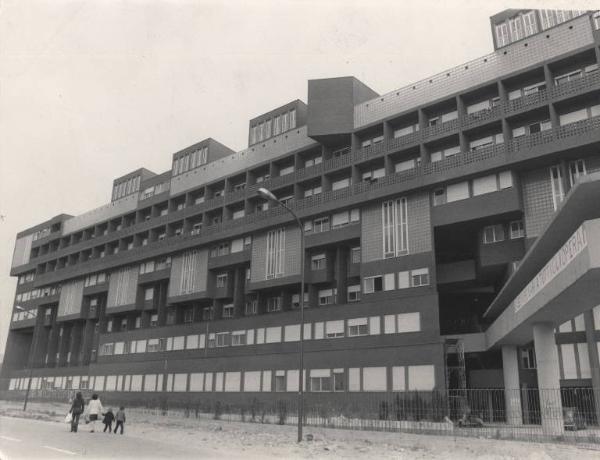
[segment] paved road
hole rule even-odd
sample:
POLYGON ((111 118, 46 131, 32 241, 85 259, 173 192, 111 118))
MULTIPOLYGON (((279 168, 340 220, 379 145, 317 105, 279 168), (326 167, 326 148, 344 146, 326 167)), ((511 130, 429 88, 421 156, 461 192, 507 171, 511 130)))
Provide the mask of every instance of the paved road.
POLYGON ((214 458, 215 453, 183 445, 176 445, 150 439, 136 437, 129 435, 116 435, 100 432, 90 433, 88 427, 82 426, 79 433, 70 433, 68 425, 58 423, 8 417, 0 417, 0 459, 4 460, 41 458, 46 459, 58 459, 83 457, 92 458, 122 458, 126 459, 167 458, 214 458))

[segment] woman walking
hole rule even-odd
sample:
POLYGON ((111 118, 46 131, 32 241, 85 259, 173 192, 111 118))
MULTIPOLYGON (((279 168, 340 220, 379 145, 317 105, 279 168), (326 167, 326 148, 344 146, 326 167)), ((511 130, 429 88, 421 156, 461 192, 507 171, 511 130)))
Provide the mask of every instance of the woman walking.
POLYGON ((95 432, 96 422, 103 411, 103 408, 100 400, 99 399, 97 394, 93 394, 92 398, 89 402, 87 407, 87 411, 91 425, 91 429, 90 432, 95 432))
POLYGON ((78 428, 79 420, 80 416, 84 411, 85 406, 85 402, 82 396, 81 392, 78 392, 74 400, 73 401, 69 412, 70 412, 72 417, 71 422, 71 432, 77 432, 78 428))

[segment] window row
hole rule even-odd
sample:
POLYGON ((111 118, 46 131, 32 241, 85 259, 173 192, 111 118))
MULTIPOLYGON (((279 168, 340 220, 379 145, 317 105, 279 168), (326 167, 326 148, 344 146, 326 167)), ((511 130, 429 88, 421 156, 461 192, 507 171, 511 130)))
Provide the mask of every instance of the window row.
POLYGON ((19 276, 18 280, 18 284, 21 285, 30 282, 34 281, 35 277, 35 271, 32 271, 25 274, 19 276))
MULTIPOLYGON (((32 378, 31 389, 85 389, 97 391, 148 392, 164 391, 171 392, 297 392, 299 388, 299 371, 295 369, 264 370, 153 374, 37 377, 32 378)), ((303 390, 313 392, 337 392, 432 391, 435 387, 435 367, 429 363, 424 365, 308 369, 304 370, 303 390)), ((10 378, 9 390, 26 390, 29 382, 28 378, 10 378)))
POLYGON ((242 238, 238 238, 230 241, 222 242, 215 246, 211 247, 210 253, 210 257, 217 257, 227 255, 233 253, 241 252, 245 250, 250 249, 252 242, 252 236, 247 236, 242 238))
POLYGON ((208 147, 204 146, 206 147, 201 147, 191 152, 186 153, 175 159, 174 159, 173 163, 172 176, 176 176, 183 173, 196 168, 205 164, 208 162, 208 147))
POLYGON ((171 266, 172 259, 169 255, 165 257, 161 257, 141 263, 139 271, 140 274, 146 274, 165 269, 171 266))
POLYGON ((138 191, 140 187, 141 176, 137 175, 139 176, 131 177, 128 179, 114 185, 113 190, 112 197, 112 201, 114 201, 138 191))
MULTIPOLYGON (((104 343, 100 348, 99 356, 107 356, 140 353, 162 352, 226 347, 233 346, 257 345, 275 343, 295 342, 300 340, 300 324, 285 325, 255 329, 196 334, 168 337, 104 343)), ((384 333, 389 334, 416 332, 421 332, 420 312, 411 312, 392 315, 365 317, 310 323, 305 323, 304 332, 304 340, 316 340, 381 334, 382 324, 384 333)))
POLYGON ((323 216, 310 220, 304 221, 303 225, 305 233, 319 233, 343 227, 352 223, 360 222, 360 211, 357 207, 352 209, 341 211, 333 214, 330 216, 323 216))
MULTIPOLYGON (((505 241, 507 233, 505 224, 495 224, 484 227, 483 232, 483 244, 488 244, 505 241)), ((524 225, 522 220, 517 220, 515 221, 511 221, 508 225, 508 237, 511 239, 517 239, 525 237, 524 225)))
POLYGON ((513 186, 513 179, 511 171, 504 171, 499 173, 476 178, 470 181, 465 181, 449 185, 445 187, 434 190, 433 195, 433 205, 436 206, 477 196, 510 188, 513 186))
POLYGON ((170 182, 163 182, 153 186, 147 187, 140 195, 140 200, 144 200, 168 190, 169 190, 170 186, 170 182))
POLYGON ((39 298, 43 297, 52 296, 60 293, 61 288, 60 284, 56 284, 58 285, 49 286, 33 289, 33 290, 16 294, 15 302, 25 302, 39 298))
POLYGON ((426 286, 430 284, 428 267, 398 272, 397 277, 395 273, 389 273, 381 275, 371 276, 363 278, 363 292, 366 294, 383 291, 389 291, 397 289, 404 289, 408 288, 426 286))
POLYGON ((267 120, 262 121, 250 127, 250 145, 263 141, 292 129, 296 128, 296 109, 292 109, 267 120))
POLYGON ((37 241, 35 240, 41 239, 51 234, 52 228, 50 227, 46 227, 32 234, 32 241, 37 241))
POLYGON ((33 308, 35 309, 27 310, 17 310, 13 312, 12 319, 13 322, 36 318, 38 313, 38 308, 33 308))
POLYGON ((100 273, 96 273, 86 276, 84 280, 84 287, 94 286, 98 284, 102 284, 106 283, 109 279, 109 274, 108 274, 104 272, 98 272, 100 273))

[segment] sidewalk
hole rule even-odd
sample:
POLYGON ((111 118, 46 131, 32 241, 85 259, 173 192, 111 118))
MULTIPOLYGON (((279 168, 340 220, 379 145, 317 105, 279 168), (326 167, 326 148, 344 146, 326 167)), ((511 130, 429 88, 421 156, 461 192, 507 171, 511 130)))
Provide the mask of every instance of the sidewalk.
MULTIPOLYGON (((256 423, 228 422, 205 419, 153 416, 132 410, 127 414, 126 435, 139 438, 150 438, 177 445, 187 444, 210 449, 229 457, 259 458, 358 458, 431 459, 468 459, 504 460, 512 459, 551 460, 590 460, 598 458, 598 452, 567 445, 529 443, 460 437, 330 429, 306 427, 305 434, 313 434, 313 441, 296 444, 296 427, 256 423)), ((33 418, 62 424, 68 404, 30 402, 27 413, 23 413, 21 403, 1 401, 0 406, 0 415, 33 418)), ((82 424, 81 431, 87 431, 86 427, 82 424)))

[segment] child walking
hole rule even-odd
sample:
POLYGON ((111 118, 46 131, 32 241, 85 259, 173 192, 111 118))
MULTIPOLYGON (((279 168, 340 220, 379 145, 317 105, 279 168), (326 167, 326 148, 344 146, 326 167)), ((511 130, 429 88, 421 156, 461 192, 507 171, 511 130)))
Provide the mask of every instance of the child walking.
POLYGON ((109 433, 113 432, 112 431, 112 423, 115 417, 112 411, 112 408, 109 408, 107 412, 103 414, 104 416, 103 422, 104 424, 104 431, 105 433, 108 428, 109 433))
POLYGON ((114 431, 114 434, 116 434, 119 427, 121 428, 120 434, 122 435, 123 434, 124 424, 126 420, 126 418, 123 405, 121 406, 116 414, 115 419, 116 419, 116 423, 114 431))

